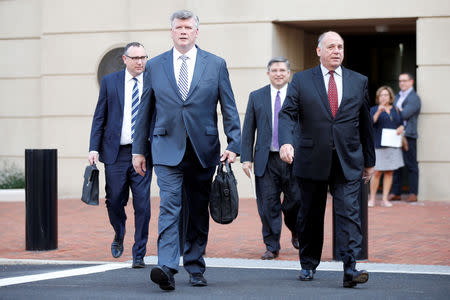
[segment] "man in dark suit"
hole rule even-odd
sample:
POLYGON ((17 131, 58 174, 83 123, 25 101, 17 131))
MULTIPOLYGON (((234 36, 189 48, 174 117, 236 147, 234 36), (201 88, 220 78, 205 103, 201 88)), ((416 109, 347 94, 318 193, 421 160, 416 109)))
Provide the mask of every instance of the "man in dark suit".
POLYGON ((365 283, 368 279, 368 271, 357 271, 355 258, 360 254, 362 237, 358 199, 361 177, 368 181, 374 172, 375 158, 367 88, 368 78, 341 66, 344 54, 344 46, 342 38, 335 32, 326 32, 319 37, 317 54, 320 58, 320 66, 295 74, 289 86, 286 99, 279 115, 279 138, 281 158, 288 163, 294 162, 294 173, 299 179, 301 191, 301 203, 299 217, 299 234, 301 271, 299 280, 306 281, 312 280, 316 269, 320 262, 323 243, 324 216, 328 186, 333 197, 336 221, 337 247, 344 265, 343 287, 352 287, 359 283, 365 283), (300 140, 296 145, 294 161, 294 128, 297 121, 300 122, 300 140))
POLYGON ((125 208, 128 200, 130 187, 133 195, 133 205, 135 213, 135 233, 134 238, 135 242, 132 249, 133 259, 132 268, 141 268, 145 267, 144 259, 148 237, 148 231, 150 216, 151 156, 148 157, 146 166, 149 171, 142 177, 134 171, 132 163, 131 143, 134 135, 136 118, 143 89, 145 87, 143 74, 147 57, 144 47, 140 43, 134 42, 127 45, 122 56, 126 69, 108 75, 102 78, 98 101, 93 119, 90 140, 89 155, 88 159, 91 165, 100 161, 105 164, 106 194, 106 204, 111 225, 114 229, 115 235, 111 247, 112 257, 119 258, 123 252, 123 241, 125 233, 125 223, 127 218, 125 208))
MULTIPOLYGON (((403 149, 403 156, 406 169, 407 167, 409 178, 409 194, 406 200, 408 202, 416 202, 418 193, 418 185, 419 171, 417 159, 417 140, 418 136, 417 125, 421 107, 421 102, 420 98, 414 90, 414 78, 412 74, 408 73, 403 73, 399 75, 399 83, 400 91, 398 95, 396 96, 394 104, 399 110, 404 121, 405 130, 404 133, 408 143, 408 147, 403 149)), ((393 201, 401 199, 401 170, 395 170, 393 183, 389 200, 393 201)))
POLYGON ((133 143, 133 164, 136 171, 144 176, 149 171, 145 169, 145 158, 142 154, 147 150, 147 141, 154 108, 156 117, 151 148, 154 166, 161 197, 158 231, 158 265, 151 270, 151 280, 164 290, 175 290, 175 283, 173 275, 178 272, 180 254, 179 231, 179 218, 182 205, 182 195, 185 194, 185 202, 187 217, 187 227, 182 264, 190 276, 190 283, 194 286, 206 286, 207 282, 203 275, 205 271, 205 263, 203 257, 207 243, 209 227, 209 215, 208 208, 212 177, 219 160, 233 162, 240 149, 240 123, 225 61, 218 57, 197 47, 195 43, 198 33, 198 17, 189 11, 182 10, 174 13, 171 17, 171 35, 174 45, 172 49, 150 60, 147 64, 146 80, 148 87, 144 92, 142 104, 138 118, 136 139, 133 143), (224 130, 229 144, 221 157, 217 119, 217 106, 220 102, 224 130))
POLYGON ((279 155, 278 134, 278 113, 286 96, 287 87, 290 76, 290 65, 288 59, 281 57, 275 57, 269 61, 267 74, 271 84, 250 93, 242 133, 241 159, 244 172, 250 177, 254 163, 255 180, 258 211, 262 224, 263 239, 266 246, 266 252, 260 257, 264 260, 274 259, 279 256, 282 221, 281 211, 283 211, 285 224, 292 233, 291 241, 294 247, 298 249, 298 235, 296 227, 298 211, 300 203, 300 190, 290 165, 282 161, 279 155), (283 204, 279 199, 283 191, 283 204), (257 137, 255 145, 255 132, 257 132, 257 137))

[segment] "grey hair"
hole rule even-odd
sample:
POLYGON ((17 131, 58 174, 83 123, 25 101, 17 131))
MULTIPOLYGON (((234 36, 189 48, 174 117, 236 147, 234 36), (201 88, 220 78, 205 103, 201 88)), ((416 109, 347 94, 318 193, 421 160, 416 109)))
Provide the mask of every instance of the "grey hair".
POLYGON ((280 63, 285 63, 288 71, 290 71, 290 65, 289 60, 284 57, 278 56, 280 57, 275 57, 270 60, 267 65, 268 72, 269 70, 270 72, 270 68, 273 63, 277 63, 282 62, 280 63))
POLYGON ((325 36, 329 33, 334 33, 338 35, 341 39, 343 41, 342 37, 336 32, 332 31, 328 31, 323 33, 319 36, 318 41, 318 47, 322 49, 322 42, 325 36))
POLYGON ((198 30, 199 24, 199 18, 193 12, 186 10, 178 10, 173 13, 170 18, 171 26, 173 29, 174 25, 174 20, 177 19, 185 20, 188 19, 193 18, 195 22, 195 28, 197 28, 198 30))
POLYGON ((127 44, 124 49, 124 53, 122 54, 127 55, 128 53, 128 49, 131 47, 143 47, 145 49, 143 45, 138 42, 132 42, 128 44, 127 44))

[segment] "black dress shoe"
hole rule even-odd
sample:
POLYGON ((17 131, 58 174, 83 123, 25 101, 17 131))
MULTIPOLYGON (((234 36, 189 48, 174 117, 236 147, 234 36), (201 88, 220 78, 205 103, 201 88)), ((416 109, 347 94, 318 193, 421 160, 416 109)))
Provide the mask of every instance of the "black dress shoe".
POLYGON ((143 259, 141 258, 138 258, 134 259, 132 264, 132 268, 145 268, 145 263, 143 259))
POLYGON ((350 271, 344 271, 343 286, 343 287, 347 288, 351 288, 357 285, 358 284, 362 284, 367 282, 369 278, 369 273, 365 270, 358 271, 356 270, 352 270, 350 271))
POLYGON ((274 252, 267 250, 261 257, 262 260, 271 260, 277 258, 279 254, 279 252, 277 251, 274 252))
POLYGON ((124 249, 123 246, 123 238, 121 239, 119 239, 116 235, 111 245, 111 252, 113 257, 115 258, 119 258, 122 254, 124 249))
POLYGON ((165 266, 156 266, 151 270, 150 277, 153 282, 159 285, 159 287, 163 290, 172 291, 170 290, 175 290, 175 282, 174 277, 170 269, 165 266))
POLYGON ((207 286, 207 281, 204 277, 202 273, 192 273, 194 274, 190 274, 190 284, 193 286, 199 286, 197 287, 203 286, 207 286))
POLYGON ((299 279, 302 281, 309 281, 313 280, 315 272, 315 270, 307 269, 302 269, 300 273, 299 279))

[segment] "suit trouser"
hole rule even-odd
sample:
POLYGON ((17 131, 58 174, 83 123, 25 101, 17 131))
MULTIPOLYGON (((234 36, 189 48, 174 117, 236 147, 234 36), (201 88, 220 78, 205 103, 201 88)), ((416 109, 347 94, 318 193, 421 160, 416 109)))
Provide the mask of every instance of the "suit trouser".
MULTIPOLYGON (((403 157, 405 164, 405 168, 407 168, 409 177, 409 193, 417 195, 418 193, 418 182, 419 172, 417 158, 417 139, 407 137, 408 145, 408 151, 403 151, 403 157)), ((402 184, 401 179, 401 169, 394 170, 393 184, 391 189, 391 193, 397 195, 401 195, 401 188, 402 184)))
POLYGON ((158 265, 168 267, 174 271, 178 271, 180 255, 180 231, 179 221, 182 208, 183 186, 185 190, 185 204, 186 208, 185 213, 188 215, 183 219, 187 220, 183 260, 184 267, 188 273, 204 273, 205 269, 205 263, 203 258, 206 248, 209 229, 209 214, 208 207, 212 178, 216 167, 206 168, 202 167, 191 145, 189 139, 187 139, 185 154, 181 162, 176 166, 154 165, 155 171, 158 178, 157 180, 160 191, 160 211, 158 225, 158 265))
POLYGON ((300 205, 300 189, 297 181, 292 172, 292 166, 282 161, 278 152, 270 152, 265 172, 262 177, 256 176, 255 179, 258 211, 262 224, 262 231, 263 239, 267 249, 272 252, 280 251, 280 240, 282 225, 282 211, 284 216, 284 222, 290 231, 297 234, 297 218, 300 205), (281 191, 284 195, 283 202, 280 201, 281 191))
POLYGON ((316 269, 320 262, 322 253, 324 232, 324 216, 325 212, 328 186, 333 197, 337 240, 337 245, 338 251, 344 264, 344 269, 354 269, 356 258, 360 253, 361 249, 362 237, 359 203, 358 199, 360 190, 360 180, 347 181, 344 176, 336 153, 333 151, 333 161, 329 179, 326 181, 322 181, 299 178, 302 202, 301 203, 299 215, 299 255, 302 269, 316 269))
POLYGON ((132 192, 135 221, 135 227, 134 244, 132 250, 133 258, 142 258, 145 256, 148 237, 150 214, 150 186, 152 174, 152 169, 150 160, 147 161, 147 171, 144 177, 135 172, 132 163, 131 145, 121 146, 120 147, 116 162, 111 164, 105 164, 106 192, 106 204, 111 225, 113 226, 115 233, 118 238, 123 239, 125 234, 125 225, 127 217, 125 211, 125 207, 128 201, 130 187, 132 192))

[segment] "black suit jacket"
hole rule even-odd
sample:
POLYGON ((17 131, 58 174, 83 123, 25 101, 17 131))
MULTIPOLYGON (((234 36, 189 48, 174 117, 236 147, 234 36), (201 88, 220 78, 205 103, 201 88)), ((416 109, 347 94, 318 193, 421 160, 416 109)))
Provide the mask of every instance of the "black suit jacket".
POLYGON ((241 158, 241 162, 254 162, 254 171, 256 176, 263 176, 267 164, 272 138, 272 112, 271 91, 270 84, 263 87, 250 93, 242 133, 241 158), (255 142, 255 131, 257 137, 255 142))
POLYGON ((300 122, 300 131, 299 136, 300 140, 297 144, 294 155, 294 171, 297 177, 315 180, 327 180, 330 174, 333 146, 336 149, 346 180, 356 180, 361 178, 364 167, 373 167, 375 163, 372 122, 370 117, 368 92, 367 87, 368 81, 367 77, 342 67, 343 83, 343 93, 342 100, 335 118, 333 118, 329 104, 323 77, 320 66, 313 68, 295 74, 288 88, 287 95, 279 115, 279 145, 288 144, 294 145, 294 131, 296 122, 300 122))

